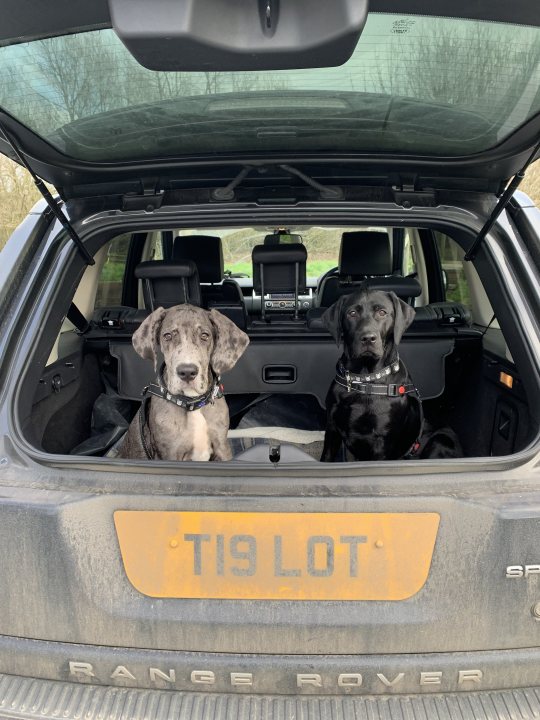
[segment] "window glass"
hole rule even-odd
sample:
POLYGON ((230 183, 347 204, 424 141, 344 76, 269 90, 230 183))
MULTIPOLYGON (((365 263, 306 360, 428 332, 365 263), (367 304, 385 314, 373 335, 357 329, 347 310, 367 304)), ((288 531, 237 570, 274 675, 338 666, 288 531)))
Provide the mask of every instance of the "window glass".
MULTIPOLYGON (((341 237, 344 232, 362 230, 376 230, 386 232, 391 232, 387 227, 352 228, 348 227, 325 227, 321 226, 303 227, 286 227, 287 233, 300 236, 294 240, 300 240, 305 246, 308 254, 306 270, 307 277, 318 278, 327 271, 338 266, 341 237)), ((252 263, 251 256, 254 246, 264 243, 265 235, 274 233, 278 228, 271 227, 265 228, 258 228, 198 229, 182 229, 175 233, 179 235, 193 235, 202 234, 215 235, 221 237, 223 250, 225 271, 235 277, 252 277, 252 263)), ((361 252, 361 243, 359 243, 359 252, 361 252)))
POLYGON ((109 245, 107 254, 107 258, 104 264, 99 278, 96 296, 95 307, 108 307, 122 304, 122 289, 127 256, 131 238, 131 234, 126 234, 113 239, 109 245))
POLYGON ((144 250, 143 257, 144 261, 163 260, 164 258, 162 232, 154 232, 150 237, 144 250))
POLYGON ((310 151, 341 152, 382 152, 453 156, 472 154, 495 146, 540 110, 540 28, 521 25, 455 18, 371 12, 352 57, 342 66, 274 71, 228 72, 155 72, 138 64, 111 28, 43 39, 0 48, 0 106, 64 153, 83 160, 109 162, 202 153, 310 151))
POLYGON ((403 263, 402 272, 403 276, 413 275, 413 274, 417 273, 416 252, 415 246, 412 240, 412 236, 410 230, 406 229, 404 237, 403 256, 403 263))
POLYGON ((471 303, 470 290, 466 276, 464 266, 464 253, 460 246, 453 240, 444 234, 436 232, 435 235, 438 248, 446 294, 446 300, 456 302, 462 304, 471 309, 471 303))

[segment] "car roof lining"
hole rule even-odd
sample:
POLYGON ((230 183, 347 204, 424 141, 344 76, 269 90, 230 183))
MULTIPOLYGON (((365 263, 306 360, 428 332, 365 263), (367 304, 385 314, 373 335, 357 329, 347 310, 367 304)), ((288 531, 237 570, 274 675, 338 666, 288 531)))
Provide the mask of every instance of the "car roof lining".
MULTIPOLYGON (((2 23, 0 27, 0 45, 25 42, 40 38, 111 27, 109 8, 107 0, 54 0, 53 4, 46 0, 3 0, 2 15, 2 23)), ((540 17, 536 3, 525 0, 515 0, 511 4, 506 0, 492 0, 488 2, 464 0, 455 0, 450 4, 436 4, 431 0, 370 0, 370 12, 397 12, 402 15, 412 14, 462 18, 536 26, 540 24, 540 17)))

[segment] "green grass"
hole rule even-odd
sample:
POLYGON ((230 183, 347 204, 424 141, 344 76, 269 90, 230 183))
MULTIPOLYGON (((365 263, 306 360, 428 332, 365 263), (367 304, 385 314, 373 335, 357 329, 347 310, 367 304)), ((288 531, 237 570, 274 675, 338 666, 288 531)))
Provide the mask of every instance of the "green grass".
POLYGON ((103 267, 100 277, 100 281, 109 282, 113 281, 115 282, 123 280, 124 274, 125 266, 124 262, 114 261, 108 260, 103 267))
POLYGON ((467 307, 471 308, 470 290, 467 282, 465 278, 459 277, 456 284, 449 286, 446 291, 446 300, 456 302, 462 304, 467 307))
POLYGON ((337 259, 333 259, 329 260, 318 260, 308 261, 307 266, 307 275, 311 277, 318 277, 327 271, 337 266, 337 259))

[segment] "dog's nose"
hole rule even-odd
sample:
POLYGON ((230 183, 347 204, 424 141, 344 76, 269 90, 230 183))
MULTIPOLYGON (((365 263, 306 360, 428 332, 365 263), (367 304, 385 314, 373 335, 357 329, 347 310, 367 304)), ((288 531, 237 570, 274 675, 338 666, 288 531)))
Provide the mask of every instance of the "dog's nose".
POLYGON ((362 341, 366 343, 373 343, 377 340, 375 334, 369 333, 365 333, 361 338, 362 341))
POLYGON ((194 379, 197 375, 199 370, 197 366, 193 364, 183 364, 177 366, 176 371, 178 376, 184 381, 189 382, 194 379))

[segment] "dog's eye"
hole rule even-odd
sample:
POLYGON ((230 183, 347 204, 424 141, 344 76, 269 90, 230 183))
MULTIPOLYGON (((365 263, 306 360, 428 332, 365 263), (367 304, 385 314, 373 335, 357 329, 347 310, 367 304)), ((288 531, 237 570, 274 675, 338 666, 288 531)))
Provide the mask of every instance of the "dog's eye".
POLYGON ((167 332, 163 334, 163 338, 167 341, 173 340, 172 339, 172 334, 167 332))
POLYGON ((203 341, 207 341, 208 340, 210 336, 209 333, 205 332, 202 332, 200 336, 203 341))
POLYGON ((356 311, 353 309, 351 310, 349 310, 347 314, 351 317, 353 317, 357 315, 356 311))
POLYGON ((379 308, 376 312, 379 317, 383 317, 387 315, 387 311, 385 309, 381 308, 379 308))

